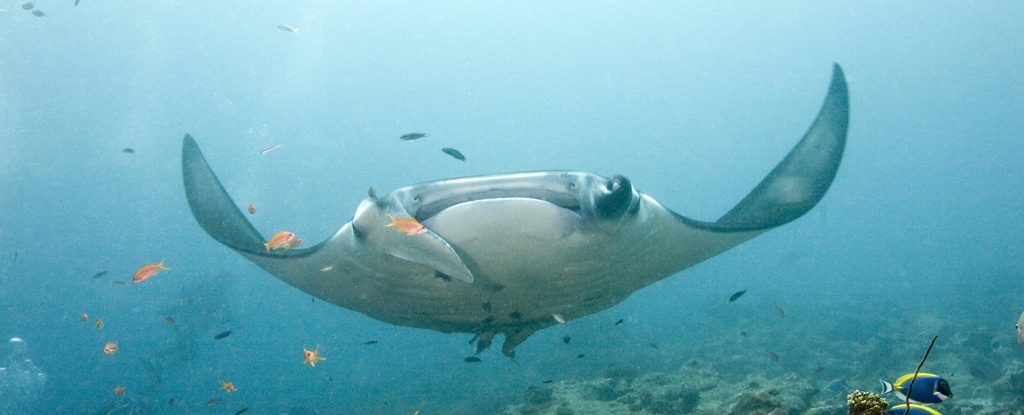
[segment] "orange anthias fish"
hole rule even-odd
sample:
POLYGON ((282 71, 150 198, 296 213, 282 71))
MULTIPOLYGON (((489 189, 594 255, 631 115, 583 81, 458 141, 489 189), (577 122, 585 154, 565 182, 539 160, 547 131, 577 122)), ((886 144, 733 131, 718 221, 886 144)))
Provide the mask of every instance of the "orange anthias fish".
POLYGON ((414 219, 410 218, 395 219, 394 217, 389 214, 386 215, 392 220, 391 224, 383 225, 386 227, 395 226, 399 232, 409 235, 417 235, 425 233, 428 230, 421 224, 414 219))
POLYGON ((80 320, 82 322, 84 322, 88 320, 88 318, 87 314, 83 313, 82 315, 81 313, 80 320))
POLYGON ((233 384, 232 382, 225 382, 221 381, 223 386, 218 389, 225 389, 228 393, 232 393, 236 391, 236 389, 233 384))
POLYGON ((162 270, 168 270, 170 269, 163 266, 164 261, 162 258, 159 263, 147 265, 139 269, 134 275, 132 279, 132 283, 139 283, 146 280, 160 272, 162 270))
POLYGON ((251 215, 256 213, 256 208, 254 204, 249 204, 248 207, 248 213, 251 215))
POLYGON ((285 250, 296 248, 302 245, 304 241, 302 239, 298 238, 294 238, 285 246, 285 250))
POLYGON ((101 319, 97 318, 96 323, 95 321, 94 327, 98 329, 102 329, 104 325, 101 319))
POLYGON ((294 234, 290 232, 284 231, 280 231, 272 237, 270 241, 264 244, 267 249, 268 254, 271 249, 278 249, 287 247, 287 244, 294 238, 294 234))
POLYGON ((125 388, 121 386, 117 386, 114 390, 114 394, 117 396, 121 396, 124 395, 125 391, 125 388))
POLYGON ((107 342, 104 347, 103 352, 108 355, 112 355, 118 351, 118 347, 116 343, 117 342, 107 342))
POLYGON ((315 367, 315 362, 320 361, 327 360, 318 354, 318 344, 314 351, 310 351, 304 348, 304 363, 308 364, 312 367, 315 367))

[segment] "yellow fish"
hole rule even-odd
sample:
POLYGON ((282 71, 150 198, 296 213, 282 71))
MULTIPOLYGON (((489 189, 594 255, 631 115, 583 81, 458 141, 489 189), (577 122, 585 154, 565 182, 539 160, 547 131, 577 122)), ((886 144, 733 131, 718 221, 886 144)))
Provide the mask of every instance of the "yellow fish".
POLYGON ((409 235, 417 235, 425 233, 427 229, 421 224, 414 219, 410 218, 406 218, 396 219, 388 213, 387 215, 393 223, 384 225, 386 227, 395 226, 399 232, 409 235))
POLYGON ((315 362, 320 361, 327 360, 318 354, 318 344, 314 351, 310 351, 304 348, 304 363, 308 364, 312 367, 315 367, 315 362))

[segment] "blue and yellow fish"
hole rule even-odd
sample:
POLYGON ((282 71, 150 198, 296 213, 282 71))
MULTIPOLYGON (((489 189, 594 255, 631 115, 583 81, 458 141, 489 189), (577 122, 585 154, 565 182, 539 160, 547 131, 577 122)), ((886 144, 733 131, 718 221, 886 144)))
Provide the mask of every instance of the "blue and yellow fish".
MULTIPOLYGON (((932 374, 920 373, 917 377, 910 399, 910 403, 925 404, 932 404, 939 403, 953 396, 949 383, 944 379, 938 376, 932 374)), ((905 400, 907 397, 903 391, 909 387, 915 374, 909 374, 899 378, 896 382, 892 383, 880 379, 883 389, 882 394, 893 392, 901 399, 905 400)))
POLYGON ((907 405, 898 405, 891 408, 885 413, 888 415, 942 415, 942 414, 928 407, 920 405, 910 405, 909 412, 907 409, 907 405))

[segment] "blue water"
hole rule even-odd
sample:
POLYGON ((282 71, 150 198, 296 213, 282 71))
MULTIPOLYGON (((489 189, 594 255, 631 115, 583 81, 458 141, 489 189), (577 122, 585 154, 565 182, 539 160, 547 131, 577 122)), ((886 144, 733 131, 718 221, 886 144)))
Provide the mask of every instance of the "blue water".
MULTIPOLYGON (((822 381, 855 375, 897 377, 911 370, 933 333, 917 322, 937 320, 975 327, 1008 351, 1000 362, 1024 360, 1024 349, 1014 342, 1013 324, 1024 307, 1022 249, 1024 190, 1024 67, 1021 63, 1024 5, 995 2, 949 2, 904 6, 862 1, 765 3, 737 2, 578 2, 100 1, 35 1, 46 17, 32 16, 18 1, 0 1, 0 308, 0 338, 22 337, 48 380, 37 401, 25 404, 25 413, 91 414, 114 402, 133 400, 162 413, 192 413, 216 397, 220 413, 283 413, 298 405, 327 414, 494 413, 521 401, 523 390, 544 380, 590 380, 612 363, 669 371, 693 356, 725 361, 719 350, 700 346, 745 329, 772 335, 744 348, 756 359, 734 369, 776 374, 815 368, 806 355, 849 352, 849 343, 877 332, 864 319, 888 320, 890 332, 914 328, 914 348, 893 342, 879 346, 907 360, 847 361, 849 368, 822 381), (311 244, 326 239, 349 219, 371 185, 381 193, 418 182, 471 175, 552 169, 628 175, 635 187, 685 216, 714 221, 747 194, 794 145, 812 121, 826 92, 833 62, 844 65, 851 93, 850 141, 838 177, 824 200, 805 217, 639 292, 613 309, 542 331, 518 347, 516 363, 491 348, 475 366, 461 361, 473 352, 468 336, 391 326, 316 300, 280 282, 208 237, 193 220, 182 192, 180 138, 191 133, 235 201, 252 201, 259 209, 252 222, 265 235, 288 228, 311 244), (169 269, 142 284, 111 285, 163 257, 169 269), (312 368, 301 364, 301 349, 318 346, 327 360, 312 368), (464 164, 442 153, 440 147, 455 147, 468 157, 464 164), (430 137, 410 142, 397 140, 405 132, 429 132, 430 137), (730 309, 726 297, 748 287, 750 292, 730 309), (233 395, 217 389, 223 379, 239 388, 233 395), (118 354, 101 353, 107 341, 118 341, 118 354), (765 348, 779 352, 778 364, 763 358, 765 348), (126 386, 127 397, 114 397, 114 386, 126 386), (786 309, 786 320, 775 317, 774 304, 786 309), (230 329, 233 335, 216 341, 212 335, 230 329), (277 144, 284 147, 261 157, 260 151, 277 144), (91 326, 97 316, 107 325, 99 331, 91 326)), ((935 352, 952 362, 973 352, 956 346, 957 331, 946 326, 935 352)))

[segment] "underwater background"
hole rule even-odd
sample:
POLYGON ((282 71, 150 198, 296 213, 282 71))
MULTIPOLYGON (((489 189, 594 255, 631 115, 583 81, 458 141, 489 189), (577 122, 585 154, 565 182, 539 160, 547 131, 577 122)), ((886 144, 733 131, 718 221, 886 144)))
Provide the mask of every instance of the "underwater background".
POLYGON ((0 381, 0 411, 6 414, 178 414, 205 413, 434 414, 559 413, 667 413, 845 413, 846 395, 913 372, 935 334, 939 337, 922 371, 948 378, 955 397, 932 408, 944 414, 1019 413, 1024 406, 1024 346, 1016 343, 1014 324, 1024 308, 1023 220, 1024 6, 1016 2, 744 1, 653 2, 649 1, 527 2, 177 1, 38 0, 30 4, 0 0, 0 338, 6 373, 0 381), (492 347, 471 364, 470 336, 392 326, 318 300, 286 285, 207 236, 191 217, 181 183, 181 138, 191 133, 236 203, 258 206, 251 220, 265 237, 286 228, 313 245, 333 235, 352 215, 370 186, 382 194, 410 184, 453 177, 540 170, 573 170, 630 177, 635 188, 687 217, 713 222, 743 198, 792 148, 812 122, 827 91, 833 62, 844 66, 852 102, 848 143, 837 178, 822 202, 804 217, 629 296, 615 308, 539 332, 518 347, 514 362, 492 347), (682 372, 701 393, 697 403, 654 389, 648 394, 667 403, 643 405, 643 388, 666 387, 682 372), (798 388, 804 392, 780 405, 745 408, 742 396, 781 397, 798 388), (163 259, 169 269, 138 285, 129 282, 136 269, 163 259), (317 346, 327 361, 303 366, 301 350, 317 346), (468 159, 463 163, 439 151, 456 147, 468 159), (414 142, 397 139, 410 131, 430 134, 414 142), (117 341, 119 352, 106 356, 103 344, 117 341), (237 393, 217 389, 231 381, 237 393))

